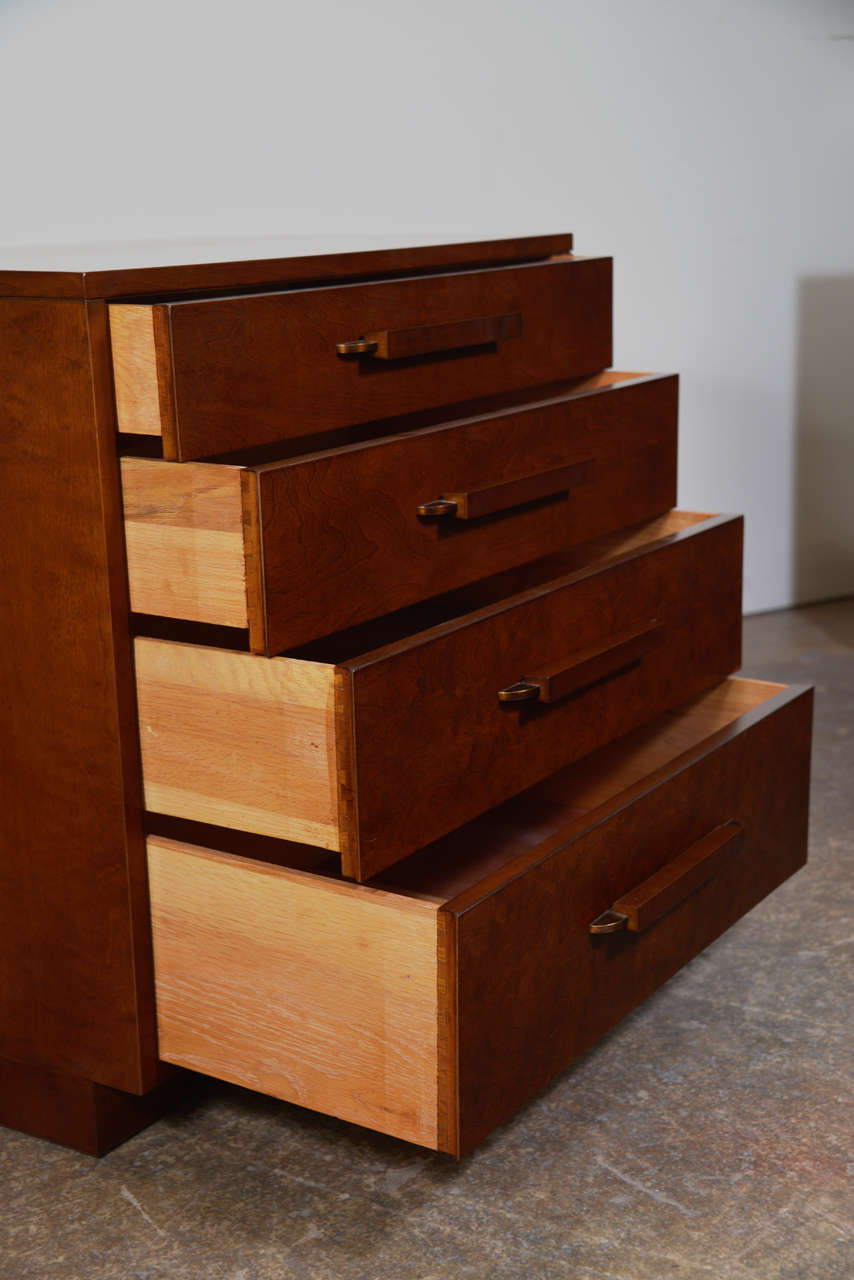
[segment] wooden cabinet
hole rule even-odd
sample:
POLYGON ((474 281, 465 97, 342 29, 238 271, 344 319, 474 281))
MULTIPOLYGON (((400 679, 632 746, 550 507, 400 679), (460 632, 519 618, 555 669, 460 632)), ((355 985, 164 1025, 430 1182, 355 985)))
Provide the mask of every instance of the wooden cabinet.
POLYGON ((301 252, 211 264, 47 262, 0 273, 4 546, 0 784, 5 818, 0 868, 0 1121, 91 1151, 105 1150, 167 1107, 179 1066, 218 1076, 453 1154, 470 1148, 804 860, 809 749, 810 694, 730 677, 740 662, 741 519, 675 510, 677 378, 611 371, 611 260, 575 258, 565 235, 468 245, 301 252))

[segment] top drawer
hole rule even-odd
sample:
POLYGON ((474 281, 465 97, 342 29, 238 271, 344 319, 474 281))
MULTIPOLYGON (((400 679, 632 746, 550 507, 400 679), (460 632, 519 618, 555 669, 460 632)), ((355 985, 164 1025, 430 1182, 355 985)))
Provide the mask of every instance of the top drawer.
POLYGON ((163 436, 164 457, 186 461, 580 376, 611 364, 611 259, 563 259, 543 263, 351 285, 294 289, 272 293, 147 304, 112 304, 110 318, 119 431, 163 436))

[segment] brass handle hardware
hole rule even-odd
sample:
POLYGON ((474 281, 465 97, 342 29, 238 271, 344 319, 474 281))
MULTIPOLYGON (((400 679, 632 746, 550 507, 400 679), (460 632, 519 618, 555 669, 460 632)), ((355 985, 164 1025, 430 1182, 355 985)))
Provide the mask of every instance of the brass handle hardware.
POLYGON ((522 313, 516 312, 495 316, 478 317, 467 320, 367 333, 358 339, 337 343, 335 347, 336 353, 342 357, 366 355, 385 360, 403 359, 495 343, 520 336, 522 331, 522 313))
POLYGON ((715 828, 656 873, 617 900, 612 907, 595 918, 588 927, 592 934, 612 933, 625 929, 634 932, 644 931, 710 880, 742 845, 745 829, 736 821, 730 820, 715 828))
POLYGON ((441 498, 420 504, 416 509, 418 516, 429 517, 437 517, 454 516, 458 514, 458 506, 457 502, 453 500, 441 498))
POLYGON ((373 339, 362 338, 355 340, 340 342, 336 344, 336 353, 342 357, 347 357, 363 355, 372 355, 376 353, 378 346, 378 342, 373 339))
POLYGON ((452 492, 417 507, 417 514, 421 516, 453 516, 462 520, 476 519, 540 499, 557 496, 592 479, 595 464, 589 459, 558 468, 465 492, 452 492))
POLYGON ((646 654, 658 646, 663 640, 663 626, 656 619, 642 629, 622 636, 605 648, 598 647, 579 652, 521 680, 498 693, 500 702, 539 700, 546 704, 555 702, 573 693, 579 692, 633 667, 646 654))
POLYGON ((539 685, 526 680, 522 680, 498 691, 498 701, 505 703, 528 701, 534 701, 540 698, 541 691, 539 685))
POLYGON ((589 930, 591 934, 608 934, 627 929, 629 917, 612 909, 608 909, 590 923, 589 930))

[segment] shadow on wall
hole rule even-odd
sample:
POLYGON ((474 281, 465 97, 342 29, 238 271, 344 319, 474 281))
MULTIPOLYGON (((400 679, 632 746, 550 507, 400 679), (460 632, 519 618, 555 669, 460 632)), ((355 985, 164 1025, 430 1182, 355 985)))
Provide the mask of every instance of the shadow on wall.
POLYGON ((795 598, 804 603, 854 594, 854 384, 854 276, 802 278, 798 291, 798 342, 795 498, 796 524, 794 550, 795 598))

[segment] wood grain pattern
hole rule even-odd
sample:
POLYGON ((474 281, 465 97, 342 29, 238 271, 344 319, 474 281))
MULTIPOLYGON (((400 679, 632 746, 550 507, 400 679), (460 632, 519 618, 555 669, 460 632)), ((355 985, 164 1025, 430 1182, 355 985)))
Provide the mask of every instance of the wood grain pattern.
POLYGON ((339 843, 336 790, 336 772, 332 668, 281 658, 269 661, 229 651, 140 637, 136 638, 135 651, 143 780, 146 808, 157 812, 335 849, 339 843))
MULTIPOLYGON (((376 348, 369 355, 374 359, 397 360, 518 338, 522 332, 522 316, 518 311, 507 315, 475 317, 446 324, 418 325, 408 329, 396 329, 364 334, 366 343, 376 348)), ((345 341, 343 345, 345 355, 348 345, 345 341)), ((343 354, 340 346, 337 354, 343 354)))
POLYGON ((153 308, 145 305, 124 305, 111 310, 110 320, 117 419, 121 431, 131 434, 161 435, 161 412, 153 308))
MULTIPOLYGON (((441 902, 476 902, 495 886, 524 871, 551 850, 569 842, 585 829, 590 811, 627 802, 655 787, 668 773, 684 768, 766 714, 772 714, 800 691, 759 681, 730 677, 706 692, 554 773, 540 783, 409 856, 369 882, 394 892, 422 892, 441 902)), ((239 852, 231 843, 215 846, 239 852)))
POLYGON ((160 1043, 163 1059, 433 1148, 437 1143, 438 1016, 437 907, 432 904, 150 837, 148 843, 160 1043))
POLYGON ((769 707, 690 764, 620 800, 610 812, 605 806, 590 813, 577 837, 555 849, 544 848, 505 870, 503 882, 476 888, 446 908, 456 916, 459 977, 460 1151, 470 1149, 711 941, 805 862, 806 850, 811 694, 800 691, 781 696, 772 715, 769 707), (736 819, 746 829, 744 849, 727 867, 646 932, 591 937, 587 925, 640 877, 650 875, 721 821, 736 819))
POLYGON ((153 242, 112 245, 8 248, 0 272, 0 296, 18 297, 95 299, 232 290, 254 287, 376 277, 478 267, 496 263, 534 261, 568 253, 573 245, 571 233, 450 244, 413 246, 395 242, 395 237, 266 237, 249 240, 153 242))
POLYGON ((613 906, 614 913, 626 916, 628 929, 638 932, 648 929, 669 911, 682 904, 684 900, 724 867, 733 854, 742 847, 744 831, 738 823, 729 821, 719 825, 650 877, 620 896, 613 906))
POLYGON ((378 441, 251 468, 243 475, 245 512, 259 545, 247 582, 253 619, 249 641, 256 652, 276 653, 494 573, 666 512, 676 500, 677 377, 626 378, 616 373, 554 399, 378 441), (453 527, 416 517, 417 505, 448 492, 497 484, 587 459, 593 462, 593 476, 566 495, 453 527))
POLYGON ((0 1055, 17 1062, 33 1064, 130 1092, 143 1090, 157 1078, 138 764, 113 416, 108 399, 110 369, 105 319, 98 309, 71 302, 5 301, 0 304, 0 459, 5 477, 0 526, 5 553, 0 600, 3 642, 0 648, 0 789, 4 827, 0 856, 0 1055))
POLYGON ((157 460, 126 457, 120 460, 130 604, 135 612, 241 628, 248 626, 240 469, 206 464, 172 464, 157 460))
POLYGON ((628 667, 637 663, 650 652, 664 642, 664 627, 654 622, 637 631, 611 638, 604 647, 597 645, 594 649, 575 654, 523 678, 538 689, 538 698, 541 703, 555 702, 623 672, 628 667))
POLYGON ((358 794, 358 828, 341 830, 344 873, 362 880, 551 773, 723 679, 740 663, 742 522, 724 517, 700 523, 665 539, 392 644, 339 665, 350 673, 355 749, 353 790, 358 794), (548 668, 575 646, 582 652, 656 621, 662 624, 665 642, 617 677, 549 706, 501 704, 497 692, 530 672, 548 668))
MULTIPOLYGON (((611 259, 574 259, 351 285, 159 304, 156 309, 170 330, 158 346, 159 358, 171 360, 171 377, 159 369, 164 457, 184 461, 400 415, 458 402, 594 372, 611 364, 611 259), (471 316, 519 311, 523 318, 522 336, 512 341, 389 363, 340 359, 335 345, 369 331, 429 324, 448 324, 471 316), (171 404, 164 414, 164 384, 171 388, 171 404)), ((141 356, 122 347, 121 304, 111 304, 110 311, 120 322, 112 337, 119 368, 132 368, 141 356)), ((150 430, 150 422, 119 414, 119 430, 150 430)))

